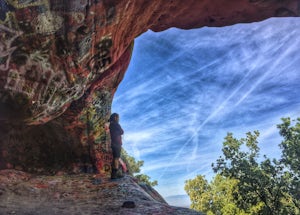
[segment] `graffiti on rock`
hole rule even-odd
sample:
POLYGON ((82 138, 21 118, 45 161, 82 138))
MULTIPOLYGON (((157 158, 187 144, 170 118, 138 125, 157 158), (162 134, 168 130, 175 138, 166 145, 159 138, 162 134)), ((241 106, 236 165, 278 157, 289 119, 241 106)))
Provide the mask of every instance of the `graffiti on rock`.
POLYGON ((104 72, 107 68, 107 66, 111 64, 112 62, 111 58, 110 49, 112 46, 112 39, 109 37, 104 37, 95 47, 96 50, 96 54, 89 60, 88 65, 89 70, 93 73, 91 74, 96 74, 104 72))
POLYGON ((0 24, 0 39, 1 37, 0 44, 0 71, 4 71, 8 70, 10 61, 11 60, 11 56, 13 52, 17 47, 12 45, 12 44, 18 36, 20 36, 22 33, 18 31, 16 31, 5 26, 0 24))
POLYGON ((111 89, 92 90, 87 93, 87 98, 82 98, 93 82, 98 78, 113 64, 115 47, 114 46, 115 32, 105 30, 112 25, 116 25, 119 19, 116 6, 112 1, 93 1, 85 0, 75 1, 41 0, 0 0, 0 102, 8 104, 13 101, 17 108, 21 103, 26 109, 26 114, 22 119, 28 124, 42 124, 60 115, 76 100, 84 106, 80 111, 74 113, 75 123, 70 126, 80 141, 83 147, 90 146, 89 149, 99 171, 105 173, 110 172, 112 156, 111 158, 110 137, 107 122, 111 109, 112 95, 111 89))
POLYGON ((107 69, 112 63, 112 52, 113 40, 111 35, 103 35, 102 29, 116 22, 116 7, 112 4, 108 4, 103 1, 92 2, 87 0, 75 1, 35 0, 0 0, 0 71, 5 71, 2 75, 1 80, 2 88, 13 98, 15 94, 22 94, 30 103, 28 104, 32 118, 25 120, 30 124, 37 124, 45 122, 50 119, 61 114, 71 102, 82 96, 84 92, 91 82, 107 69))
POLYGON ((45 12, 47 13, 39 14, 33 21, 34 29, 36 33, 45 34, 52 34, 59 30, 62 26, 63 22, 63 18, 60 16, 54 13, 50 12, 45 12))
POLYGON ((81 121, 81 124, 85 126, 85 131, 81 135, 81 141, 86 142, 86 146, 90 148, 93 153, 93 158, 95 162, 97 168, 100 173, 105 174, 109 173, 111 169, 112 156, 111 152, 110 143, 109 125, 107 121, 108 120, 111 107, 112 95, 110 91, 104 90, 99 90, 91 93, 89 97, 86 101, 88 102, 85 109, 81 112, 79 120, 81 121))

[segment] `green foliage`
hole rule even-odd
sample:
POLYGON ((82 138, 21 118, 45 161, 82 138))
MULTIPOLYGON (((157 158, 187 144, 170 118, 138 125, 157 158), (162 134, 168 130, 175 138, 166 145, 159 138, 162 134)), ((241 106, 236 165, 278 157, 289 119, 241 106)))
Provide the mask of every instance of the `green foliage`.
POLYGON ((285 178, 288 182, 288 191, 292 198, 293 202, 299 210, 300 206, 300 118, 293 120, 294 124, 293 126, 290 118, 282 118, 283 123, 277 126, 280 130, 280 135, 284 138, 280 145, 282 152, 282 158, 280 162, 286 167, 289 171, 285 173, 285 178))
POLYGON ((134 157, 130 156, 123 148, 121 152, 121 157, 124 162, 125 162, 127 166, 128 172, 131 176, 133 176, 138 179, 138 181, 149 185, 153 187, 154 186, 158 185, 158 183, 155 179, 155 181, 150 181, 151 178, 147 175, 143 174, 138 174, 136 173, 140 173, 141 169, 140 168, 144 165, 144 161, 136 161, 134 157))
POLYGON ((138 174, 134 176, 140 181, 138 182, 141 182, 145 183, 153 187, 157 185, 158 185, 158 183, 155 179, 155 181, 150 181, 151 178, 147 175, 143 174, 138 174))
POLYGON ((234 138, 232 133, 228 133, 223 144, 223 154, 212 167, 217 175, 209 184, 203 176, 197 176, 195 179, 186 181, 185 189, 190 197, 192 203, 190 207, 208 214, 230 214, 273 215, 300 214, 300 183, 299 179, 300 173, 300 119, 298 119, 295 125, 291 125, 291 120, 285 117, 282 124, 278 125, 281 135, 284 139, 280 145, 282 152, 282 156, 280 160, 271 160, 265 156, 262 159, 259 154, 258 139, 259 135, 259 131, 249 132, 246 134, 246 138, 238 139, 234 138))
POLYGON ((130 156, 122 147, 121 156, 122 160, 126 163, 128 171, 129 174, 133 176, 135 173, 139 173, 141 170, 139 169, 143 166, 144 162, 145 161, 136 161, 134 157, 130 156))
POLYGON ((238 181, 234 179, 229 179, 224 177, 219 174, 218 173, 210 184, 208 182, 204 176, 198 176, 194 179, 185 181, 185 190, 189 196, 191 200, 191 208, 200 211, 204 212, 209 215, 212 214, 233 215, 242 214, 247 214, 240 210, 239 209, 234 201, 234 197, 233 195, 237 192, 236 188, 238 181))
POLYGON ((196 210, 207 212, 209 211, 210 193, 209 194, 210 188, 207 181, 204 176, 198 175, 195 179, 191 179, 186 181, 185 183, 185 187, 184 188, 191 200, 191 207, 196 210))

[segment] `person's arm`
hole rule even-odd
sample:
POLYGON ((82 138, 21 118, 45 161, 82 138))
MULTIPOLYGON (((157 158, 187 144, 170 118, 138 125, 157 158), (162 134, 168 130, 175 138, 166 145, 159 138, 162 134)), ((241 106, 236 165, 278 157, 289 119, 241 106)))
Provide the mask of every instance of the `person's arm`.
POLYGON ((124 130, 121 128, 120 124, 116 124, 118 125, 118 130, 120 135, 123 135, 124 134, 124 130))
POLYGON ((110 132, 115 134, 118 135, 123 135, 124 133, 124 132, 119 123, 111 123, 110 126, 110 132))

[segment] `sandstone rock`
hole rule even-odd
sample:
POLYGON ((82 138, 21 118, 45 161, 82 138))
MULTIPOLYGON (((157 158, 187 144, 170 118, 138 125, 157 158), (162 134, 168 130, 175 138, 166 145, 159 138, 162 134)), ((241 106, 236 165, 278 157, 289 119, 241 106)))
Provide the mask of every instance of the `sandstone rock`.
POLYGON ((54 176, 41 176, 33 175, 19 171, 13 170, 2 170, 0 173, 0 214, 14 214, 23 215, 27 214, 34 215, 49 215, 58 214, 65 215, 76 214, 80 215, 97 214, 102 215, 121 214, 138 214, 151 215, 156 214, 167 215, 202 214, 189 209, 170 206, 162 199, 160 200, 153 198, 129 176, 125 176, 124 178, 114 181, 104 177, 101 184, 93 184, 94 176, 89 174, 54 176))
POLYGON ((129 0, 125 1, 117 0, 90 1, 86 0, 66 1, 51 0, 37 1, 8 1, 1 1, 0 30, 0 135, 0 168, 16 168, 34 172, 55 172, 63 169, 70 171, 72 165, 91 172, 96 169, 103 174, 110 171, 111 152, 109 146, 110 142, 106 124, 110 112, 113 95, 125 72, 130 60, 134 38, 149 29, 156 31, 161 31, 171 27, 175 27, 187 29, 205 26, 224 26, 237 23, 258 21, 275 16, 299 16, 299 4, 297 0, 276 1, 254 0, 193 0, 181 1, 177 0, 165 1, 129 0))
MULTIPOLYGON (((104 177, 110 172, 111 156, 110 142, 107 125, 107 120, 110 114, 113 95, 122 79, 130 61, 134 38, 147 30, 160 31, 173 27, 188 29, 206 26, 224 26, 244 22, 253 22, 276 16, 299 16, 299 1, 295 0, 230 0, 172 0, 168 1, 164 0, 110 0, 94 1, 82 0, 68 1, 56 0, 26 1, 0 0, 0 161, 0 169, 10 168, 42 174, 58 174, 50 184, 40 177, 30 179, 30 184, 18 182, 20 177, 28 178, 27 173, 15 172, 11 178, 2 176, 1 183, 6 183, 8 179, 14 181, 1 188, 1 209, 8 213, 19 213, 22 207, 26 208, 28 215, 32 210, 42 214, 66 213, 65 204, 79 213, 86 210, 97 211, 97 204, 104 198, 109 197, 108 190, 101 198, 95 194, 92 198, 93 204, 84 205, 87 197, 72 189, 63 193, 57 190, 60 182, 52 182, 60 179, 69 186, 69 182, 76 183, 84 194, 87 183, 73 179, 65 180, 65 173, 97 172, 104 177), (31 198, 27 199, 17 193, 27 193, 31 198), (83 201, 75 201, 76 197, 83 201), (35 179, 37 184, 32 184, 35 179), (49 197, 49 191, 53 197, 49 197), (17 207, 12 206, 16 203, 17 207)), ((168 206, 164 203, 149 204, 145 199, 140 205, 136 200, 135 210, 142 212, 141 206, 150 211, 158 208, 171 213, 183 214, 186 212, 168 206)), ((121 213, 120 203, 116 200, 114 204, 108 204, 106 209, 121 213)), ((123 197, 117 188, 119 184, 107 183, 119 196, 123 197)), ((89 185, 89 190, 98 184, 89 185)), ((82 180, 89 180, 84 176, 82 180)), ((125 214, 132 213, 128 210, 125 214)))
POLYGON ((23 2, 11 1, 3 1, 1 12, 0 27, 1 39, 0 86, 1 92, 2 120, 12 120, 24 122, 28 124, 42 124, 61 115, 70 106, 72 101, 79 100, 89 88, 104 88, 104 79, 109 78, 108 92, 112 94, 119 82, 118 76, 122 76, 128 64, 129 58, 122 59, 122 56, 132 51, 130 47, 135 37, 149 29, 156 31, 161 31, 171 27, 177 27, 186 29, 207 26, 223 26, 237 23, 258 21, 273 16, 299 16, 298 1, 294 0, 277 1, 251 0, 235 0, 229 2, 225 0, 203 1, 194 0, 182 1, 145 1, 137 0, 121 1, 115 0, 93 1, 65 1, 47 0, 45 1, 27 1, 23 2), (122 65, 117 68, 111 68, 120 61, 122 65))

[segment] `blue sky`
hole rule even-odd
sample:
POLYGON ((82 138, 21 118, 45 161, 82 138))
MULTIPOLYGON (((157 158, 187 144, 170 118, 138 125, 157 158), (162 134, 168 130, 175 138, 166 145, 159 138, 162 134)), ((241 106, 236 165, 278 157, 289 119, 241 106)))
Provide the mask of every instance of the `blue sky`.
POLYGON ((240 24, 219 28, 212 28, 204 27, 199 29, 183 30, 172 28, 160 33, 149 31, 136 38, 131 62, 127 72, 116 93, 114 98, 112 111, 120 113, 120 122, 125 131, 123 145, 126 150, 138 160, 144 160, 143 172, 159 183, 155 188, 170 204, 184 206, 188 204, 184 187, 185 180, 193 178, 197 175, 206 175, 206 179, 211 179, 214 175, 210 165, 222 154, 221 149, 224 138, 228 132, 232 132, 236 137, 244 137, 246 132, 250 131, 259 130, 261 134, 259 138, 261 153, 273 157, 280 157, 280 151, 278 145, 281 140, 275 125, 281 123, 280 118, 288 116, 294 118, 300 117, 300 57, 299 53, 300 41, 300 20, 296 18, 273 18, 262 22, 247 24, 240 24))

